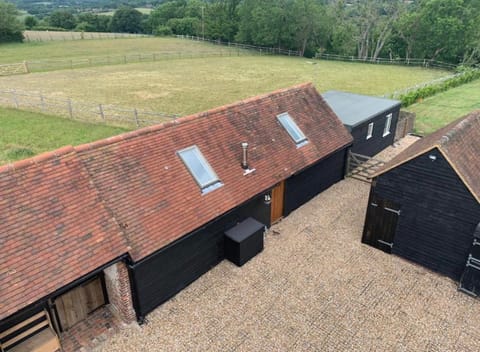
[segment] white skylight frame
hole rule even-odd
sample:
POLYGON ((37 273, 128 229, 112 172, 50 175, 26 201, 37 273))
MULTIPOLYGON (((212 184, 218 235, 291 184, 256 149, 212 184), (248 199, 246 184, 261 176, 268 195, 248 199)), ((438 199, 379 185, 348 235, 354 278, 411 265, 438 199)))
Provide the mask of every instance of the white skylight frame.
POLYGON ((208 192, 219 187, 223 185, 215 172, 211 166, 205 158, 198 147, 199 146, 194 145, 178 151, 176 152, 192 176, 201 189, 203 193, 208 192))
POLYGON ((393 113, 389 113, 386 117, 385 128, 384 127, 383 137, 384 137, 390 134, 391 122, 393 117, 393 113))
POLYGON ((368 128, 366 139, 368 140, 368 139, 372 138, 373 134, 374 124, 374 122, 370 122, 372 123, 369 123, 368 128))
POLYGON ((308 139, 295 122, 288 112, 286 112, 281 114, 277 115, 277 119, 293 140, 298 148, 308 143, 308 139))

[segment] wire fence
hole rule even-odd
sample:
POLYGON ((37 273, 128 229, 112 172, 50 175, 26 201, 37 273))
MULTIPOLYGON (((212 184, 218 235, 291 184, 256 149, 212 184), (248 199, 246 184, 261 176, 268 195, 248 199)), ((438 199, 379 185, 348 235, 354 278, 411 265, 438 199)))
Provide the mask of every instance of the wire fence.
POLYGON ((376 64, 397 65, 408 66, 413 66, 429 68, 435 68, 449 70, 454 70, 457 66, 453 64, 432 60, 422 59, 407 59, 397 58, 393 59, 387 58, 370 58, 364 59, 358 58, 354 56, 346 56, 321 53, 323 54, 316 54, 315 58, 319 59, 340 61, 355 62, 367 63, 376 64))
POLYGON ((137 128, 160 123, 179 117, 180 115, 149 111, 133 108, 125 108, 107 104, 86 103, 75 101, 69 98, 65 99, 52 98, 41 94, 16 90, 0 90, 0 105, 5 107, 45 113, 70 119, 93 123, 99 123, 126 127, 137 128))
POLYGON ((141 34, 120 33, 100 32, 84 32, 62 31, 52 31, 48 30, 44 31, 37 31, 27 30, 23 32, 25 41, 30 42, 62 41, 80 40, 89 39, 118 39, 131 38, 148 37, 152 37, 151 35, 141 34))
POLYGON ((279 48, 259 46, 238 43, 232 42, 226 42, 219 40, 214 40, 206 38, 196 36, 182 35, 174 35, 175 38, 180 39, 185 39, 189 40, 207 42, 212 44, 219 45, 236 48, 251 50, 256 51, 262 54, 278 55, 297 56, 301 56, 300 51, 291 50, 279 48))
POLYGON ((449 75, 442 77, 426 82, 422 83, 400 90, 395 91, 392 93, 388 93, 383 95, 383 97, 389 98, 397 100, 401 98, 401 96, 402 96, 412 91, 423 88, 429 86, 434 86, 451 79, 454 78, 464 75, 464 73, 459 73, 455 74, 449 75))
POLYGON ((143 53, 139 53, 123 55, 116 55, 96 57, 81 58, 44 60, 26 61, 25 64, 27 69, 26 73, 33 72, 40 72, 67 69, 72 69, 89 67, 115 65, 133 63, 152 62, 164 60, 181 59, 188 59, 214 57, 225 57, 258 55, 258 53, 241 49, 235 49, 230 49, 197 51, 185 51, 165 52, 143 53))

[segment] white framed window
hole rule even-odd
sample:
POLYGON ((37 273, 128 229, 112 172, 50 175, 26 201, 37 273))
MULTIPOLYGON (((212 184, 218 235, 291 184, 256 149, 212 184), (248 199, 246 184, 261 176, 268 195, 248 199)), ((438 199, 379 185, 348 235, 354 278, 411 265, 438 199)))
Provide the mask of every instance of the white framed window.
POLYGON ((294 141, 298 148, 308 143, 308 139, 307 138, 289 114, 287 112, 277 115, 277 119, 278 119, 280 123, 285 129, 294 141))
POLYGON ((370 124, 369 122, 368 129, 366 138, 367 140, 369 139, 373 136, 373 132, 374 124, 372 121, 370 124))
POLYGON ((214 171, 199 149, 196 145, 180 150, 177 153, 201 189, 203 193, 208 192, 219 187, 223 185, 214 171))
POLYGON ((393 114, 391 113, 387 115, 386 116, 385 126, 384 128, 383 137, 384 137, 390 134, 391 122, 393 114))

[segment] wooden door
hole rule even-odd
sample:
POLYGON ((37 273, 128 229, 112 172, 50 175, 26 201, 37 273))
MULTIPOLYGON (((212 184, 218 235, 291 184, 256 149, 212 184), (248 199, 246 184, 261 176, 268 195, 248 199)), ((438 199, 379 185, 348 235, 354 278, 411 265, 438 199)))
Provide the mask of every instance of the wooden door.
POLYGON ((89 313, 106 303, 101 277, 97 277, 79 286, 56 298, 55 303, 62 330, 66 330, 78 322, 86 318, 89 313))
POLYGON ((272 224, 278 221, 283 217, 284 203, 284 195, 285 183, 286 182, 282 181, 276 187, 272 189, 271 202, 271 222, 272 224))
POLYGON ((391 253, 393 247, 395 234, 400 213, 400 207, 393 202, 374 196, 370 200, 367 211, 366 221, 363 235, 362 242, 371 245, 388 253, 391 253))

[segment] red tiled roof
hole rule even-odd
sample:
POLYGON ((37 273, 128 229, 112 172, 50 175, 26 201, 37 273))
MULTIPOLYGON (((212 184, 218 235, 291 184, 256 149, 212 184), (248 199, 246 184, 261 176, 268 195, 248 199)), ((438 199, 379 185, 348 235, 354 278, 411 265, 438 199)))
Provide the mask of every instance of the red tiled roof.
POLYGON ((112 217, 103 206, 98 194, 90 181, 87 173, 72 147, 66 147, 54 152, 0 167, 0 246, 2 253, 0 268, 0 320, 86 274, 128 251, 124 238, 112 217))
POLYGON ((68 147, 30 159, 0 167, 0 247, 3 253, 0 268, 0 320, 118 257, 128 252, 135 261, 141 259, 303 169, 351 143, 353 138, 311 84, 305 84, 180 119, 174 122, 143 129, 74 148, 68 147), (202 195, 201 190, 175 152, 191 145, 197 145, 223 183, 222 187, 202 195), (287 111, 310 141, 299 149, 275 116, 287 111), (249 165, 257 171, 245 176, 241 165, 241 142, 249 142, 249 165))
POLYGON ((477 110, 457 120, 416 142, 385 165, 375 176, 378 176, 434 148, 438 148, 479 203, 480 201, 480 110, 477 110))
POLYGON ((311 84, 304 84, 180 119, 175 122, 147 128, 76 148, 95 185, 127 235, 132 249, 130 253, 134 260, 139 260, 258 194, 272 187, 282 180, 351 143, 353 139, 339 120, 311 84), (191 145, 197 145, 224 185, 216 190, 203 194, 176 152, 191 145), (278 121, 276 116, 287 111, 310 141, 299 149, 278 121), (241 142, 249 142, 249 167, 257 169, 254 173, 244 176, 241 166, 241 142))

